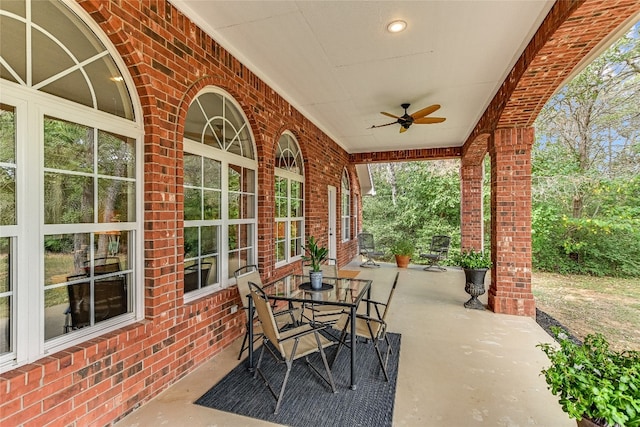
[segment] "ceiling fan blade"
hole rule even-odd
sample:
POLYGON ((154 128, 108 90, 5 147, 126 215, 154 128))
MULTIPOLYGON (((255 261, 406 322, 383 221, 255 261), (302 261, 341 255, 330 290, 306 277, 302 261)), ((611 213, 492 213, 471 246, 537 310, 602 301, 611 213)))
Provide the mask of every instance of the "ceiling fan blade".
POLYGON ((367 129, 377 128, 391 125, 399 123, 396 121, 393 122, 388 123, 381 125, 373 125, 369 128, 367 129))
POLYGON ((424 118, 419 118, 414 120, 413 124, 429 124, 445 122, 446 118, 438 117, 422 117, 424 118))
POLYGON ((390 113, 385 112, 381 112, 381 114, 382 114, 389 117, 397 119, 400 117, 395 115, 394 115, 390 113))
POLYGON ((400 129, 400 131, 398 132, 403 133, 405 132, 409 129, 404 127, 405 126, 401 126, 400 129))
POLYGON ((421 118, 434 112, 439 109, 440 109, 440 105, 436 104, 433 105, 429 106, 413 113, 413 114, 410 115, 415 119, 421 118))

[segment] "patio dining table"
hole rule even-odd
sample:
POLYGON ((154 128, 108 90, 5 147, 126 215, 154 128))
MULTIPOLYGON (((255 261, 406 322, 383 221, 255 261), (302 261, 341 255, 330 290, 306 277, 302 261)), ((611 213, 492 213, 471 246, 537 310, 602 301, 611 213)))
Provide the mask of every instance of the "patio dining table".
MULTIPOLYGON (((264 286, 263 290, 267 293, 270 300, 286 302, 290 306, 297 302, 304 306, 325 305, 342 307, 349 312, 351 320, 350 324, 351 344, 351 370, 350 387, 352 391, 356 389, 356 341, 355 319, 359 304, 363 299, 370 300, 371 288, 371 280, 347 278, 323 277, 323 289, 319 291, 310 290, 309 281, 309 276, 303 275, 291 274, 264 286)), ((254 371, 253 358, 253 346, 249 344, 248 365, 250 371, 254 371)), ((253 343, 253 322, 249 322, 249 343, 253 343)), ((249 294, 249 308, 250 318, 253 318, 253 301, 249 294)), ((367 301, 367 314, 369 314, 369 305, 367 301)))

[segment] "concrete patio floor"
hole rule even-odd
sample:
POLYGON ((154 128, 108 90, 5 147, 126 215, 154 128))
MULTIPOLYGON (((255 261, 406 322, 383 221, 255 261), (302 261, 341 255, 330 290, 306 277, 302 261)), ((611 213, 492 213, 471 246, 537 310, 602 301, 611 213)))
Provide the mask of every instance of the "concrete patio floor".
MULTIPOLYGON (((540 370, 549 364, 545 356, 535 345, 541 342, 551 342, 551 338, 532 318, 495 314, 491 311, 467 310, 462 305, 469 297, 464 291, 464 272, 450 267, 447 272, 426 272, 420 266, 411 264, 408 269, 397 269, 395 265, 382 263, 380 268, 359 268, 359 262, 353 262, 342 269, 362 271, 357 277, 373 279, 373 299, 385 300, 396 273, 401 272, 388 320, 390 331, 402 334, 398 379, 393 420, 393 426, 439 426, 456 427, 479 426, 523 426, 572 427, 576 425, 560 408, 556 398, 548 391, 540 370)), ((161 394, 117 423, 117 427, 172 426, 258 426, 273 425, 263 421, 205 408, 192 403, 238 364, 236 359, 241 340, 237 340, 233 345, 161 394)), ((479 298, 486 305, 486 294, 479 298)))

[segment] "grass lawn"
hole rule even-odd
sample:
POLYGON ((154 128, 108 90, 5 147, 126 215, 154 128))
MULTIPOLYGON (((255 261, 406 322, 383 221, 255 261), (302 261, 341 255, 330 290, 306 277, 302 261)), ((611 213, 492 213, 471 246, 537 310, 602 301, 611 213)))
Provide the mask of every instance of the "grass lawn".
POLYGON ((596 277, 534 272, 532 276, 532 290, 535 297, 537 307, 560 322, 574 335, 582 340, 588 333, 602 333, 616 350, 630 349, 640 351, 640 279, 622 279, 607 277, 596 277))

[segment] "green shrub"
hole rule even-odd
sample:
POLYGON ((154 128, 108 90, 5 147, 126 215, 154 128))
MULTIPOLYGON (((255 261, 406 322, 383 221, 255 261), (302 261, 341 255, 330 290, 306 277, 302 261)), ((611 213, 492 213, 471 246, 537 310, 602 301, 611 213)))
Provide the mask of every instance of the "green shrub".
POLYGON ((549 388, 553 394, 560 397, 559 402, 564 410, 569 416, 578 420, 587 417, 597 422, 605 422, 610 426, 640 427, 640 353, 633 351, 617 352, 610 349, 609 344, 601 334, 588 335, 582 345, 576 343, 570 340, 566 332, 559 328, 551 327, 561 348, 546 342, 538 345, 551 361, 551 366, 542 370, 549 388))

